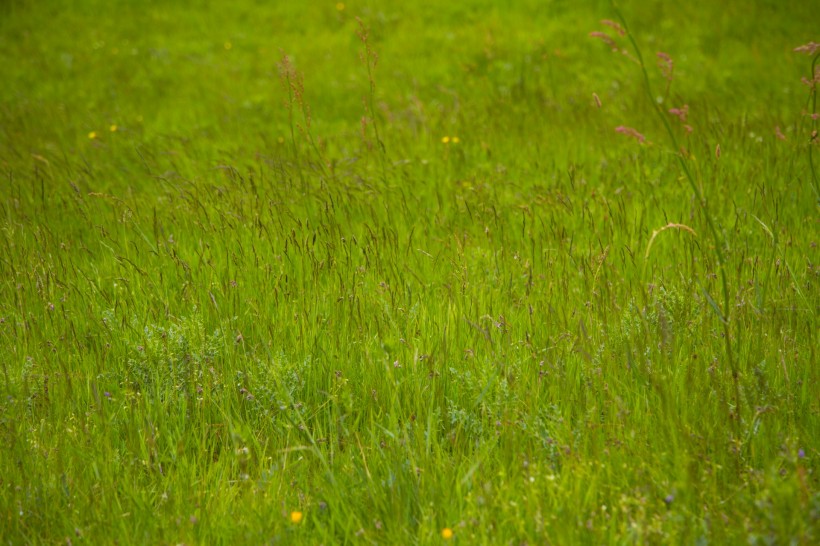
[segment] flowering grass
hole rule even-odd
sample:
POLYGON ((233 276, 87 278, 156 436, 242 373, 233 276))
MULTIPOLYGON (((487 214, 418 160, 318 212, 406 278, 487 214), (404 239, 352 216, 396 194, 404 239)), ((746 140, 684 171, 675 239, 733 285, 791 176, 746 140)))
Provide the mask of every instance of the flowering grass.
POLYGON ((0 88, 0 541, 5 544, 753 544, 814 544, 820 541, 818 310, 818 37, 811 4, 625 2, 616 10, 607 2, 370 2, 179 3, 15 0, 0 5, 4 83, 0 88))

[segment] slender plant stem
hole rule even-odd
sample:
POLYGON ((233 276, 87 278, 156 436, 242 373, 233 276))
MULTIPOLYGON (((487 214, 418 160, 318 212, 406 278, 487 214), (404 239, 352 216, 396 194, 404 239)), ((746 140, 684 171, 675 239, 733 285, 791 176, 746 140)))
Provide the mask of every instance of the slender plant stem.
POLYGON ((718 263, 722 287, 723 303, 719 318, 722 325, 725 349, 733 380, 735 395, 735 408, 736 420, 739 424, 741 413, 741 401, 739 381, 739 371, 733 355, 730 325, 730 299, 724 252, 725 239, 721 237, 713 220, 707 203, 680 149, 676 136, 665 114, 655 100, 645 63, 640 48, 630 30, 625 17, 613 2, 614 10, 626 32, 634 50, 643 75, 644 87, 647 97, 655 112, 661 121, 669 138, 680 165, 699 204, 707 223, 715 248, 715 253, 718 263))
MULTIPOLYGON (((817 111, 817 82, 815 82, 810 91, 809 100, 811 104, 812 122, 812 140, 809 144, 808 151, 808 157, 810 170, 810 174, 814 191, 819 205, 820 203, 820 182, 814 167, 813 156, 813 140, 820 138, 817 132, 818 121, 816 117, 817 111)), ((812 82, 816 77, 817 64, 820 59, 820 52, 814 56, 812 60, 810 77, 812 82)))
POLYGON ((366 66, 369 84, 367 101, 366 99, 368 113, 372 122, 374 134, 379 151, 379 158, 382 175, 382 181, 386 181, 387 177, 386 172, 386 148, 381 138, 379 130, 379 125, 374 105, 374 100, 376 92, 376 86, 373 71, 377 58, 375 52, 371 49, 369 39, 369 31, 362 21, 358 20, 360 28, 359 36, 364 45, 365 50, 363 60, 366 66))

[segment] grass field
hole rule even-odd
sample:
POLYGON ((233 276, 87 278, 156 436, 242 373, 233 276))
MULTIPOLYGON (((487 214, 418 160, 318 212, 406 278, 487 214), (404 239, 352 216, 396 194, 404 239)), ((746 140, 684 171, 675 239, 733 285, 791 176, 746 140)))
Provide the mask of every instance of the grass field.
POLYGON ((820 544, 820 376, 817 316, 820 300, 820 150, 812 47, 794 48, 820 39, 817 6, 807 1, 707 2, 609 1, 271 2, 6 0, 0 6, 0 360, 0 534, 3 544, 795 544, 820 544))

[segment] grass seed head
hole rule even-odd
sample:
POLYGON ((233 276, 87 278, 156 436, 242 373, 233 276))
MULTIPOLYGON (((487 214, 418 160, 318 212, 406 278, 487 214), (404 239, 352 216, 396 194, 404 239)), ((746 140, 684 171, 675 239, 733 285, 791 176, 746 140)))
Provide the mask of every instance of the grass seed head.
POLYGON ((619 126, 615 128, 616 132, 620 133, 635 139, 642 143, 646 142, 646 137, 635 129, 630 127, 624 126, 619 126))
POLYGON ((807 55, 812 56, 819 52, 820 52, 820 43, 812 41, 797 47, 792 50, 797 53, 802 53, 807 55))
POLYGON ((660 70, 663 76, 667 81, 671 82, 673 79, 674 66, 674 62, 672 58, 668 53, 662 52, 657 52, 656 56, 658 60, 657 63, 660 70))
POLYGON ((614 21, 607 19, 602 19, 600 23, 613 29, 621 36, 626 36, 626 31, 622 25, 614 21))
POLYGON ((619 47, 612 37, 607 34, 603 32, 597 31, 589 32, 589 36, 600 40, 608 46, 614 51, 618 51, 619 47))

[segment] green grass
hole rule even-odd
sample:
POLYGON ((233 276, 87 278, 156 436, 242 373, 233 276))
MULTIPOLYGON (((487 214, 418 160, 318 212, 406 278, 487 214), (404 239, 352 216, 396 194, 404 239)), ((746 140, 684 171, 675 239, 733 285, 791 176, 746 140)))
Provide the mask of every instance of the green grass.
POLYGON ((820 292, 817 121, 809 86, 812 58, 791 51, 818 36, 811 2, 625 2, 620 6, 646 62, 650 95, 639 65, 587 34, 605 29, 627 49, 629 41, 598 21, 618 18, 609 2, 526 1, 396 2, 246 2, 10 1, 0 5, 0 229, 0 536, 6 544, 440 544, 448 527, 456 544, 812 544, 820 542, 820 411, 817 321, 820 292), (668 52, 676 63, 670 90, 656 65, 655 51, 668 52), (688 104, 691 133, 665 111, 688 104), (644 144, 614 130, 630 126, 646 136, 644 144))

